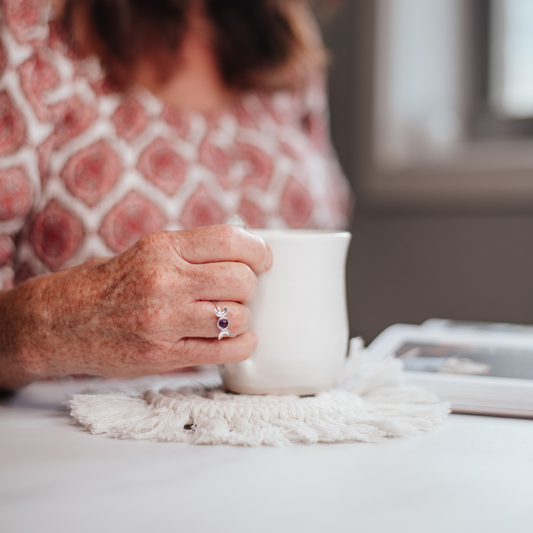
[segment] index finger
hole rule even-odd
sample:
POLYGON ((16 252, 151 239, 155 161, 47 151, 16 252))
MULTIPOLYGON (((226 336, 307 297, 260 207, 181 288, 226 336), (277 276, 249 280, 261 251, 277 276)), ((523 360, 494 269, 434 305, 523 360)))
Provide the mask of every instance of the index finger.
POLYGON ((206 226, 188 230, 177 231, 173 235, 173 242, 181 257, 188 262, 194 264, 221 262, 241 262, 247 265, 256 273, 268 271, 272 264, 272 253, 262 239, 247 231, 232 225, 219 225, 217 226, 206 226))

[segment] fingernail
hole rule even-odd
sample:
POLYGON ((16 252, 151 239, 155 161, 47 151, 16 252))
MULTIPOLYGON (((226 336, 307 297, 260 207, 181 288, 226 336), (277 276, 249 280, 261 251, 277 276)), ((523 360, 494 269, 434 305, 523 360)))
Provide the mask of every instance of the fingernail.
POLYGON ((252 335, 252 346, 254 350, 257 346, 258 342, 258 337, 253 332, 252 335))
POLYGON ((267 244, 267 249, 268 251, 266 263, 265 267, 267 271, 270 269, 273 263, 273 255, 271 249, 270 249, 267 244))

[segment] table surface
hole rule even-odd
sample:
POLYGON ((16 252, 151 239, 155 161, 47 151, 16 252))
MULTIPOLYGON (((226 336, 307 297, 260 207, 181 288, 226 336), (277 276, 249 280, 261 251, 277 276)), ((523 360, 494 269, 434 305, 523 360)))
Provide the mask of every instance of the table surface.
POLYGON ((206 446, 111 439, 105 435, 93 436, 73 424, 63 403, 68 394, 86 388, 86 383, 35 383, 0 405, 0 529, 1 533, 56 532, 209 532, 213 531, 239 533, 312 532, 507 533, 533 532, 533 420, 452 415, 436 432, 412 438, 391 439, 381 444, 328 444, 249 448, 225 446, 206 446))

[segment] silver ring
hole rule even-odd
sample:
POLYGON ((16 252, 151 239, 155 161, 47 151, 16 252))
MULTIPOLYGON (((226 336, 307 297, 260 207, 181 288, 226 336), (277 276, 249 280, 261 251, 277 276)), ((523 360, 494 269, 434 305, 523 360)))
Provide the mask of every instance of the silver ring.
POLYGON ((223 311, 221 310, 217 303, 213 301, 212 303, 214 304, 216 309, 215 313, 217 317, 217 327, 221 330, 217 339, 221 340, 226 337, 231 337, 231 333, 228 328, 230 324, 228 319, 226 316, 228 312, 227 306, 223 311))

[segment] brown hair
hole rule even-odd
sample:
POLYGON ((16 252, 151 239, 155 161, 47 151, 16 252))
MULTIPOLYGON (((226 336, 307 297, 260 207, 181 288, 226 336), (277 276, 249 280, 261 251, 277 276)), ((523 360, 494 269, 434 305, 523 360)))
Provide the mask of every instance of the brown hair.
POLYGON ((270 90, 293 87, 299 83, 313 65, 324 61, 325 55, 309 14, 304 0, 67 0, 64 13, 64 22, 71 37, 75 34, 73 30, 76 20, 83 20, 84 30, 89 49, 99 56, 112 81, 122 87, 130 85, 135 68, 143 57, 149 56, 161 74, 162 81, 174 71, 177 53, 188 26, 192 10, 201 8, 203 16, 209 24, 212 43, 222 78, 228 87, 240 90, 270 90))

